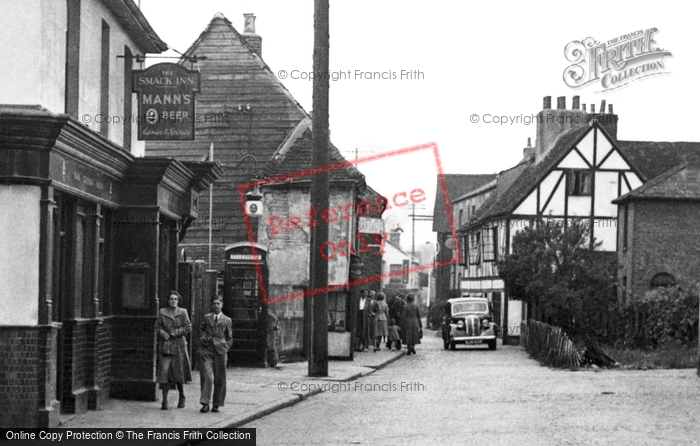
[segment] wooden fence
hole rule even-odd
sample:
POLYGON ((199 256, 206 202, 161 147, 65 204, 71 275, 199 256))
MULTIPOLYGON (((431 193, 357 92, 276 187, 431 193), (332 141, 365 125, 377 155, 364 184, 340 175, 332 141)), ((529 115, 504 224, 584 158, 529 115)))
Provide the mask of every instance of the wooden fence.
POLYGON ((544 364, 549 366, 567 368, 575 368, 580 366, 582 359, 582 354, 577 349, 561 328, 530 319, 527 324, 522 327, 521 333, 523 333, 522 340, 526 349, 531 356, 544 364))

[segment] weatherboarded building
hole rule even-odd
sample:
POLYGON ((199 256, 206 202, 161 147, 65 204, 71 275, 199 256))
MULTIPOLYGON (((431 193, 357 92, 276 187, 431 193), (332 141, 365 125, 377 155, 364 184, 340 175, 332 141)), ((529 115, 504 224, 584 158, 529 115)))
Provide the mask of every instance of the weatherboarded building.
MULTIPOLYGON (((197 160, 207 156, 213 146, 214 160, 223 165, 224 175, 213 189, 210 215, 208 197, 202 197, 199 208, 205 211, 203 220, 190 228, 182 244, 188 259, 201 259, 207 261, 211 252, 211 268, 220 272, 220 291, 224 297, 224 310, 234 321, 234 340, 230 361, 234 364, 265 365, 266 335, 268 316, 276 318, 280 326, 278 347, 282 355, 295 355, 304 352, 309 326, 307 300, 299 295, 308 289, 310 237, 309 215, 311 206, 309 196, 311 174, 303 172, 311 167, 311 118, 265 63, 262 57, 262 38, 255 33, 255 16, 246 13, 244 31, 240 34, 226 17, 217 13, 184 55, 198 58, 196 66, 201 76, 200 92, 196 98, 195 141, 177 144, 156 142, 146 144, 147 154, 173 157, 180 160, 197 160), (241 197, 240 187, 256 180, 262 181, 262 215, 246 217, 241 197)), ((350 245, 357 246, 358 213, 356 208, 366 190, 364 176, 346 161, 332 144, 329 148, 331 163, 338 163, 330 171, 332 208, 339 212, 344 207, 346 213, 331 224, 331 240, 337 250, 329 265, 329 282, 335 286, 329 298, 329 328, 329 340, 338 355, 352 357, 352 348, 347 352, 336 343, 350 346, 353 325, 347 323, 352 291, 347 287, 350 271, 350 245), (342 333, 343 340, 338 342, 336 333, 342 333)), ((316 218, 321 219, 323 210, 319 209, 316 218)))

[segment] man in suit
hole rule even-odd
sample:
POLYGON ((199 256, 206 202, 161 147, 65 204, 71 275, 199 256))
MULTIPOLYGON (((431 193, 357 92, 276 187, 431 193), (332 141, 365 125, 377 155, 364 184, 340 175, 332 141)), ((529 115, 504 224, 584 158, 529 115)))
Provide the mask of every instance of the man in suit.
POLYGON ((219 412, 219 407, 224 405, 226 392, 226 375, 227 353, 232 344, 232 320, 222 313, 223 304, 222 297, 215 296, 211 298, 212 306, 212 312, 205 315, 200 328, 201 333, 199 354, 201 394, 200 401, 202 405, 200 412, 204 413, 209 411, 209 406, 212 402, 212 389, 213 391, 213 401, 212 412, 219 412))

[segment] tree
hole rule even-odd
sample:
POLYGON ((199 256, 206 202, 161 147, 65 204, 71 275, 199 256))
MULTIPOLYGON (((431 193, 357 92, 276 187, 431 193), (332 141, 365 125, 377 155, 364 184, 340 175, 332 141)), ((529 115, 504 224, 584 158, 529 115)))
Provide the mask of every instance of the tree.
POLYGON ((505 255, 498 263, 499 276, 504 280, 506 293, 510 298, 525 301, 530 309, 530 317, 561 327, 575 343, 583 343, 595 363, 606 364, 609 358, 597 347, 596 330, 601 316, 608 313, 615 301, 614 259, 594 249, 600 244, 591 240, 589 226, 585 224, 574 224, 566 227, 541 221, 514 235, 512 254, 505 255))

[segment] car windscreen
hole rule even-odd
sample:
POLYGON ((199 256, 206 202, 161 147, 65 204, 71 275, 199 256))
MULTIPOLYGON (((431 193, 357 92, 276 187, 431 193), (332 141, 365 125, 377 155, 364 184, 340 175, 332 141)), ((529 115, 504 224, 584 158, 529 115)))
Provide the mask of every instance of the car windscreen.
POLYGON ((452 303, 452 315, 463 313, 488 313, 488 307, 486 303, 482 302, 461 302, 457 303, 452 303))

